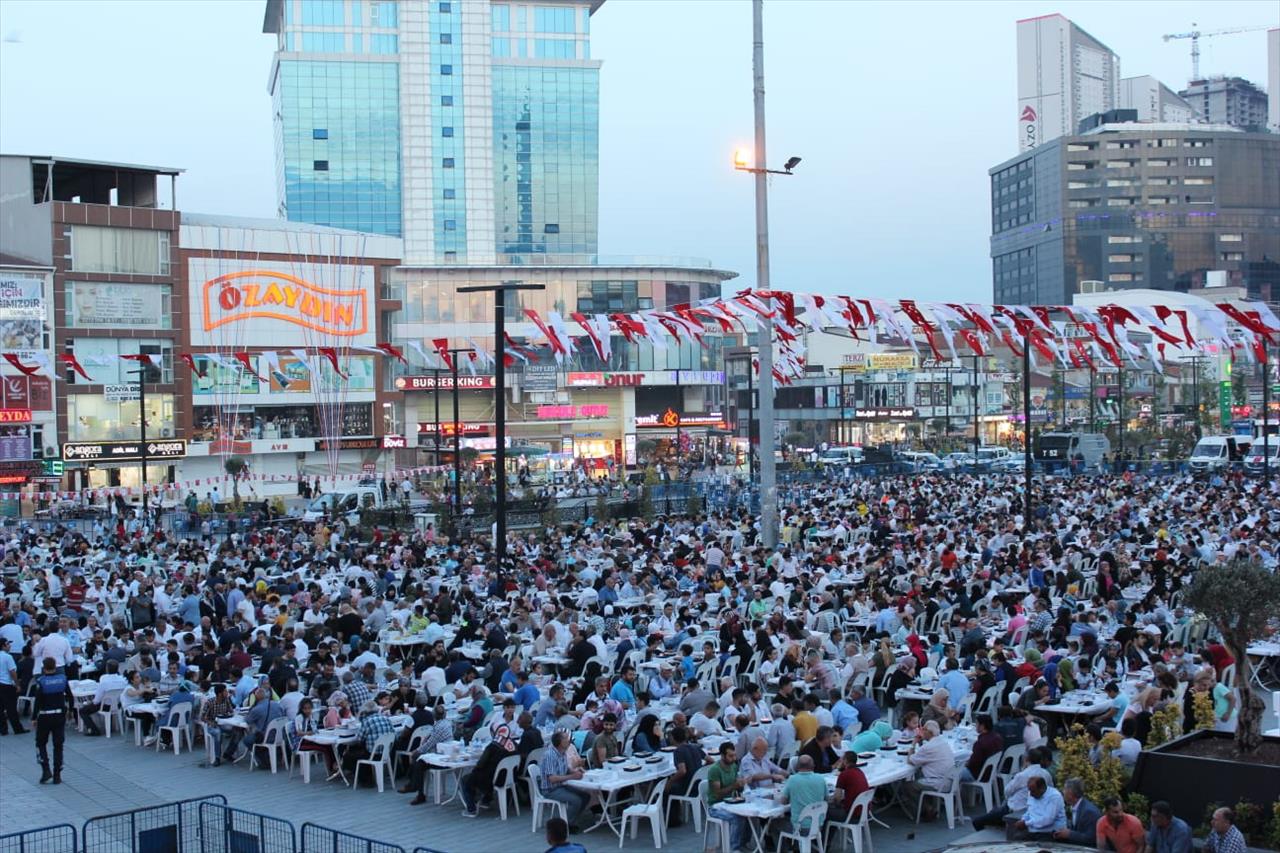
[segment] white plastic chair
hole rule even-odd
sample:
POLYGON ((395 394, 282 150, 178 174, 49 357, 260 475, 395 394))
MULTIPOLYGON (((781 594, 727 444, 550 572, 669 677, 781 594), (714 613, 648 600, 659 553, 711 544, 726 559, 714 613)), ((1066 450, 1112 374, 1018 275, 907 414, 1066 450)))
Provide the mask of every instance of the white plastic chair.
POLYGON ((822 828, 827 810, 827 803, 823 801, 810 804, 802 811, 799 817, 799 826, 790 831, 779 833, 776 851, 781 851, 784 839, 790 839, 796 842, 800 853, 811 853, 811 845, 816 844, 819 853, 825 853, 822 828))
POLYGON ((160 752, 162 745, 162 736, 165 731, 170 733, 175 756, 180 754, 182 736, 186 737, 188 749, 194 750, 194 745, 190 722, 192 706, 185 704, 170 713, 170 724, 158 727, 156 735, 156 751, 160 752))
POLYGON ((1026 748, 1024 744, 1013 744, 1004 749, 997 767, 997 774, 1000 785, 1000 791, 1002 796, 1016 774, 1021 771, 1026 753, 1026 748))
POLYGON ((938 799, 946 811, 949 829, 954 829, 957 813, 963 815, 963 809, 959 802, 960 788, 959 777, 959 768, 953 771, 948 789, 944 791, 937 791, 926 789, 922 790, 917 809, 916 824, 920 822, 925 798, 931 798, 938 799))
POLYGON ((671 807, 678 804, 687 806, 691 813, 695 832, 701 832, 703 815, 705 808, 705 801, 699 794, 699 784, 708 777, 712 765, 704 765, 695 772, 686 790, 691 792, 685 795, 669 795, 667 802, 667 820, 669 823, 671 807))
POLYGON ((407 760, 411 768, 413 759, 413 753, 422 742, 430 733, 433 727, 429 726, 420 726, 411 733, 409 740, 405 749, 396 751, 393 766, 393 770, 398 771, 402 760, 407 760))
POLYGON ((217 741, 212 734, 210 725, 202 721, 199 724, 202 731, 202 739, 204 743, 206 752, 206 760, 208 765, 212 766, 219 757, 217 753, 218 745, 217 741))
POLYGON ((123 712, 121 707, 120 700, 123 690, 114 690, 103 693, 103 701, 99 710, 94 713, 94 719, 101 719, 101 727, 105 737, 110 738, 112 727, 112 719, 116 720, 120 732, 123 736, 123 712))
POLYGON ((383 772, 394 788, 394 780, 391 755, 396 735, 392 732, 379 736, 374 743, 374 747, 368 758, 358 759, 352 775, 352 790, 356 789, 358 785, 358 778, 361 767, 368 767, 373 770, 375 782, 380 793, 384 791, 383 772))
POLYGON ((998 769, 1002 755, 998 753, 989 757, 982 766, 974 782, 962 782, 960 786, 964 789, 975 788, 981 792, 983 797, 984 813, 993 811, 995 807, 996 793, 996 787, 999 782, 998 775, 998 769))
MULTIPOLYGON (((713 829, 717 833, 718 841, 718 850, 722 853, 732 853, 730 824, 725 820, 717 817, 707 811, 706 818, 703 830, 703 848, 708 850, 707 840, 713 829)), ((709 781, 705 779, 698 784, 698 797, 705 799, 709 781)))
POLYGON ((845 837, 852 839, 854 852, 861 853, 864 836, 869 850, 872 846, 870 827, 871 806, 876 790, 872 788, 860 794, 855 799, 843 821, 827 821, 827 844, 831 844, 831 832, 838 832, 843 848, 845 837), (861 811, 857 819, 853 817, 854 813, 861 811))
POLYGON ((514 754, 500 760, 495 770, 494 779, 494 795, 498 803, 501 819, 507 820, 507 806, 508 796, 515 806, 516 814, 520 815, 520 806, 516 788, 516 777, 522 757, 518 754, 514 754))
POLYGON ((1236 664, 1233 663, 1225 667, 1219 680, 1221 683, 1229 688, 1235 687, 1236 673, 1236 664))
POLYGON ((999 684, 995 684, 984 692, 975 709, 975 714, 986 714, 990 715, 994 718, 998 709, 998 705, 1003 685, 999 684))
POLYGON ((537 832, 540 827, 543 808, 550 809, 553 813, 558 812, 560 817, 567 821, 567 809, 565 804, 553 799, 546 798, 541 794, 540 781, 541 774, 539 764, 530 762, 527 767, 527 777, 531 807, 532 821, 531 832, 537 832))
POLYGON ((286 767, 291 767, 288 748, 287 727, 288 722, 283 716, 270 722, 264 731, 262 739, 254 743, 250 753, 249 769, 253 770, 256 766, 256 758, 259 750, 266 750, 272 774, 277 772, 279 762, 283 761, 286 767))
POLYGON ((662 848, 666 833, 665 822, 663 815, 662 798, 666 787, 667 779, 662 779, 652 787, 647 803, 636 803, 625 808, 622 815, 622 821, 619 833, 619 848, 623 846, 626 831, 629 821, 631 826, 631 837, 636 839, 640 819, 646 819, 650 821, 655 844, 655 848, 662 848))

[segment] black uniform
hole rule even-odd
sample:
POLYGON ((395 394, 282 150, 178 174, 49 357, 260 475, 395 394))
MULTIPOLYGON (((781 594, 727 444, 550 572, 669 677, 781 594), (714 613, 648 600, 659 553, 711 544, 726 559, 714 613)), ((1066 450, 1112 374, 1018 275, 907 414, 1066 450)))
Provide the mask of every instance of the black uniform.
POLYGON ((35 697, 36 743, 39 762, 42 768, 42 783, 50 778, 50 767, 47 750, 47 745, 51 735, 53 740, 53 763, 52 778, 59 783, 63 762, 63 748, 65 736, 66 712, 72 700, 70 684, 65 673, 44 673, 36 679, 35 697))

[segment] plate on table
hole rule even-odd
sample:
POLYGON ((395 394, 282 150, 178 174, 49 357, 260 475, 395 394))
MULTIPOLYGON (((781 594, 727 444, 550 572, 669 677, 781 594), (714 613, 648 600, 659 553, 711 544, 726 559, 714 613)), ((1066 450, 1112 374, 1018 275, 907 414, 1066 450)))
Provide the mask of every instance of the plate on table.
POLYGON ((870 760, 876 756, 876 752, 861 752, 856 754, 858 758, 864 760, 870 760))
POLYGON ((653 751, 642 751, 633 753, 633 757, 640 758, 648 758, 653 755, 653 751))
POLYGON ((623 767, 624 772, 636 772, 641 770, 642 766, 638 764, 632 765, 630 764, 623 767))
POLYGON ((741 804, 746 802, 745 798, 740 796, 736 797, 732 797, 723 799, 722 802, 726 804, 741 804))
POLYGON ((653 756, 646 759, 645 762, 647 764, 652 764, 661 763, 665 760, 663 756, 653 756))
POLYGON ((895 750, 895 746, 892 744, 885 744, 879 749, 882 751, 886 751, 891 752, 895 750))
POLYGON ((674 753, 677 748, 673 746, 665 746, 660 748, 660 751, 664 753, 674 753))
POLYGON ((611 765, 620 765, 626 762, 629 759, 620 756, 608 759, 607 763, 611 765))

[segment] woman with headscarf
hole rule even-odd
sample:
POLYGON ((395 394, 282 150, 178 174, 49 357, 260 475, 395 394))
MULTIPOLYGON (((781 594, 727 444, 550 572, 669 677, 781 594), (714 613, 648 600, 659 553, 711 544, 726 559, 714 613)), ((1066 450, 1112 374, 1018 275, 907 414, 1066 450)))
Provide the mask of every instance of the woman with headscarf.
POLYGON ((1075 672, 1075 665, 1070 658, 1062 658, 1057 661, 1058 665, 1057 669, 1059 689, 1064 693, 1071 692, 1077 689, 1078 685, 1075 672))
POLYGON ((930 720, 936 722, 940 729, 946 730, 955 727, 954 714, 948 704, 950 693, 946 688, 940 687, 933 692, 920 717, 920 726, 926 725, 930 720))
POLYGON ((1024 662, 1015 667, 1015 675, 1019 678, 1025 677, 1033 681, 1041 676, 1041 671, 1043 663, 1043 659, 1041 654, 1038 649, 1032 648, 1028 648, 1024 654, 1024 662))
POLYGON ((328 709, 323 719, 323 728, 338 728, 353 716, 347 695, 342 690, 336 690, 330 694, 328 701, 328 709))
POLYGON ((894 707, 897 703, 897 693, 908 686, 916 678, 916 658, 908 653, 897 660, 897 670, 890 676, 886 693, 886 700, 889 707, 894 707))
POLYGON ((922 668, 928 666, 928 651, 925 647, 920 637, 917 634, 913 633, 906 638, 906 643, 911 654, 916 660, 918 667, 922 668))

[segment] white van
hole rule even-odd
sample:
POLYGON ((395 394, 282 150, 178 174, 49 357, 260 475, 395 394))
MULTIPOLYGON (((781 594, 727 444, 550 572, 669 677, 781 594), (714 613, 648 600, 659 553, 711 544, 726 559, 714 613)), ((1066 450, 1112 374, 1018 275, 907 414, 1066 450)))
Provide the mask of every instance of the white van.
POLYGON ((989 465, 1009 458, 1011 454, 1008 448, 1000 446, 984 446, 978 448, 978 461, 980 465, 989 465))
POLYGON ((307 507, 302 517, 304 522, 315 522, 325 518, 331 507, 337 508, 333 515, 357 514, 366 502, 366 496, 370 496, 374 507, 379 509, 383 504, 380 488, 375 486, 359 486, 354 490, 343 493, 328 493, 315 498, 307 507))
POLYGON ((1034 459, 1050 466, 1069 466, 1082 456, 1084 468, 1097 470, 1103 466, 1106 456, 1110 454, 1110 444, 1106 436, 1098 433, 1088 433, 1046 432, 1040 436, 1034 452, 1034 459))
POLYGON ((863 457, 862 449, 858 447, 848 446, 844 447, 832 447, 821 452, 818 459, 825 465, 850 465, 860 463, 863 457))
POLYGON ((1280 436, 1271 435, 1265 445, 1262 437, 1255 438, 1245 458, 1245 470, 1250 473, 1259 474, 1263 472, 1264 452, 1264 446, 1272 474, 1280 474, 1280 436))
POLYGON ((1222 470, 1228 467, 1230 463, 1241 460, 1243 451, 1247 449, 1249 443, 1247 439, 1231 435, 1203 436, 1193 450, 1189 462, 1191 470, 1195 472, 1205 472, 1222 470))

